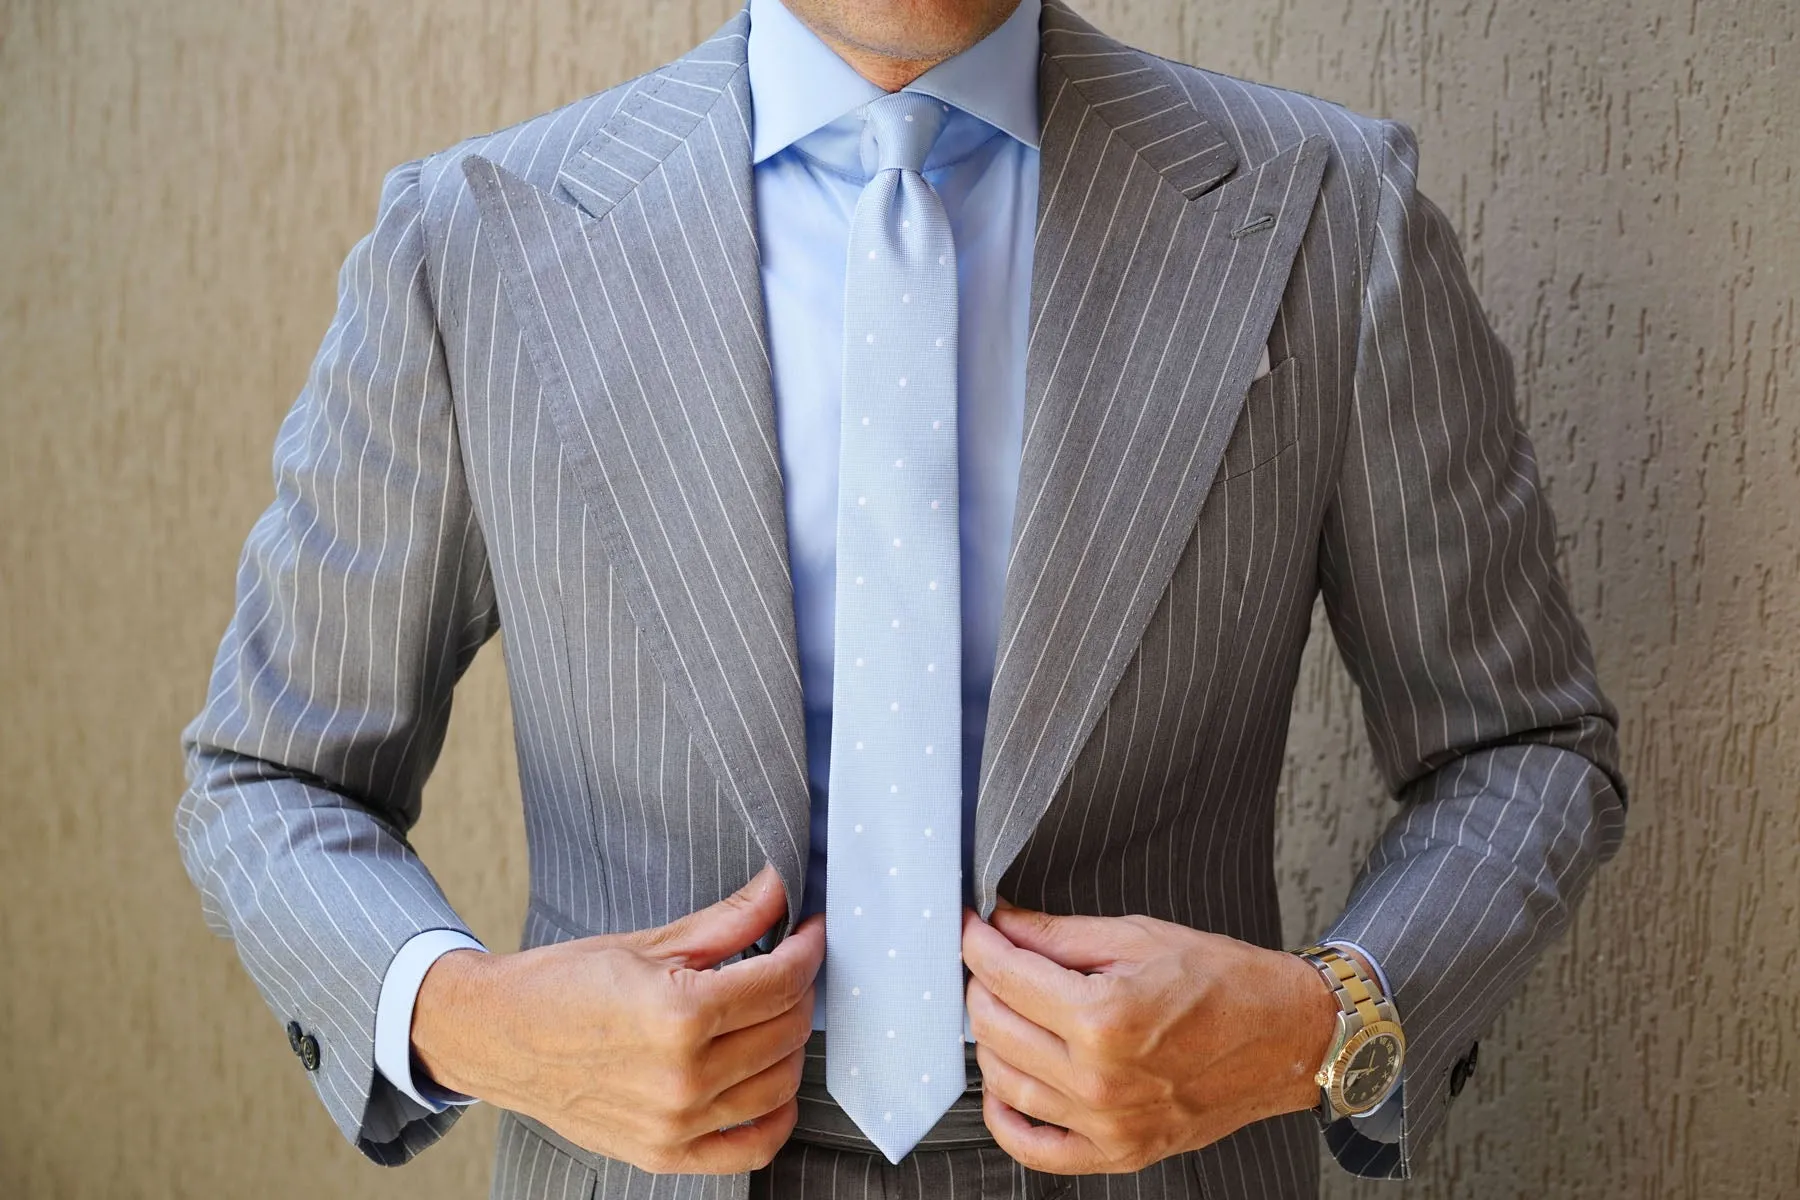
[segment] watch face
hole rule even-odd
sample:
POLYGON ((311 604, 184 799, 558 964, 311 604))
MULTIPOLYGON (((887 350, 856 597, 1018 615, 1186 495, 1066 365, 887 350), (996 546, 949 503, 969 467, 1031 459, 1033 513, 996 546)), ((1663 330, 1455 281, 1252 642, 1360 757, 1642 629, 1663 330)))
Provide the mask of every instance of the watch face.
POLYGON ((1381 1032, 1367 1040, 1353 1055, 1343 1071, 1341 1093, 1344 1105, 1354 1113, 1372 1107, 1388 1089, 1400 1066, 1401 1043, 1392 1033, 1381 1032))

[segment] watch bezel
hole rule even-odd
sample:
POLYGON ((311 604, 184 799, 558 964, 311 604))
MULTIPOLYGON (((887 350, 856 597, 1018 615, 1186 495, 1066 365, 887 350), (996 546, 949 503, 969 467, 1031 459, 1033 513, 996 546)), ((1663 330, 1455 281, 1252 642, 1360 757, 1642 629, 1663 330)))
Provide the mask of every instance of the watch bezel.
POLYGON ((1334 1111, 1345 1116, 1361 1116, 1375 1110, 1392 1094, 1401 1076, 1404 1065, 1406 1045, 1405 1033, 1397 1021, 1385 1018, 1365 1024, 1345 1038, 1330 1061, 1321 1084, 1334 1111), (1348 1065, 1364 1047, 1378 1037, 1393 1037, 1397 1046, 1392 1077, 1377 1098, 1363 1108, 1350 1108, 1343 1091, 1344 1083, 1343 1074, 1348 1065))

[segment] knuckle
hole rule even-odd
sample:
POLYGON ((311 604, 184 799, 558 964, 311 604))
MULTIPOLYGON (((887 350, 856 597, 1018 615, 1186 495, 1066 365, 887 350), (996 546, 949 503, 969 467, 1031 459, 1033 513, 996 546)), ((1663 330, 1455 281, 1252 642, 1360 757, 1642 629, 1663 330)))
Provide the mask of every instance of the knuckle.
POLYGON ((1077 1097, 1084 1105, 1098 1112, 1104 1112, 1112 1107, 1116 1099, 1116 1086, 1102 1071, 1081 1071, 1075 1082, 1077 1097))
POLYGON ((760 1169, 769 1165, 787 1140, 797 1114, 797 1102, 790 1098, 775 1110, 758 1120, 756 1127, 759 1135, 755 1145, 754 1168, 760 1169))
POLYGON ((1068 1040, 1081 1050, 1091 1055, 1104 1050, 1109 1043, 1112 1035, 1108 1026, 1091 1006, 1085 1006, 1077 1010, 1069 1023, 1068 1040))
POLYGON ((1130 1145, 1134 1135, 1133 1124, 1112 1113, 1099 1113, 1094 1116, 1092 1132, 1092 1140, 1103 1148, 1112 1148, 1115 1152, 1111 1157, 1118 1158, 1117 1149, 1130 1145))
POLYGON ((671 1095, 676 1110, 683 1116, 691 1115, 704 1106, 707 1098, 699 1069, 690 1064, 682 1067, 676 1073, 671 1095))
POLYGON ((1087 1102, 1102 1112, 1109 1112, 1123 1107, 1129 1098, 1130 1087, 1125 1080, 1110 1070, 1091 1070, 1087 1076, 1087 1102))
POLYGON ((641 1169, 654 1174, 665 1174, 674 1173, 676 1166, 683 1156, 672 1141, 658 1141, 646 1147, 637 1158, 637 1164, 641 1169))
POLYGON ((678 983, 668 1001, 655 1016, 668 1043, 678 1048, 693 1047, 705 1038, 706 1010, 703 1002, 690 984, 680 982, 678 976, 678 983))

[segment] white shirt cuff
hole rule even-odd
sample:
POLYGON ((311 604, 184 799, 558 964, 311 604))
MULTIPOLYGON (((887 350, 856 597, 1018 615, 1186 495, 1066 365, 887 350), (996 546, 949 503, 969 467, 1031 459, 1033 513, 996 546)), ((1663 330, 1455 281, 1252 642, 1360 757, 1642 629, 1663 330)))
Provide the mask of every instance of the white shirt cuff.
POLYGON ((459 949, 487 950, 479 941, 457 930, 437 929, 418 933, 404 943, 391 962, 384 977, 377 1007, 375 1031, 375 1064, 381 1073, 395 1088, 432 1112, 442 1112, 447 1106, 472 1104, 476 1099, 438 1087, 422 1075, 416 1080, 413 1072, 410 1033, 414 1007, 423 978, 435 961, 444 954, 459 949))
MULTIPOLYGON (((1365 1114, 1349 1118, 1359 1134, 1374 1141, 1399 1142, 1404 1083, 1403 1079, 1389 1096, 1376 1108, 1365 1114)), ((1379 960, 1358 944, 1346 939, 1333 939, 1324 944, 1359 953, 1372 967, 1384 994, 1392 1002, 1393 994, 1379 960)))

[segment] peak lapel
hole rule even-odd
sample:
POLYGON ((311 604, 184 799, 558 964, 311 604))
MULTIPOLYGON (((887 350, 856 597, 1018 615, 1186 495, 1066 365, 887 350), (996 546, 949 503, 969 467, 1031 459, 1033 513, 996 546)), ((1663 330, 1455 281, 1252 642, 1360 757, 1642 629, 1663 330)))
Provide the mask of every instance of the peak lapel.
POLYGON ((637 623, 677 708, 787 886, 790 928, 801 902, 809 829, 803 717, 783 503, 753 213, 745 10, 707 42, 640 83, 595 137, 572 154, 557 178, 568 199, 539 189, 483 158, 463 163, 528 353, 637 623))
POLYGON ((1309 138, 1248 171, 1162 65, 1095 30, 1058 0, 1046 0, 1042 22, 1040 191, 1032 289, 1022 463, 975 824, 975 890, 981 916, 991 912, 996 887, 1051 800, 1123 673, 1197 517, 1244 399, 1317 192, 1327 151, 1323 138, 1309 138))

